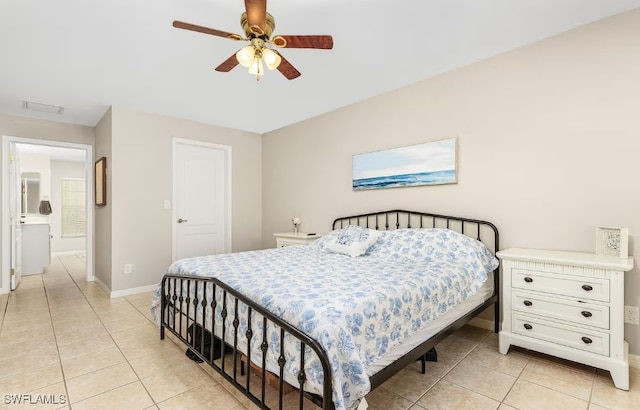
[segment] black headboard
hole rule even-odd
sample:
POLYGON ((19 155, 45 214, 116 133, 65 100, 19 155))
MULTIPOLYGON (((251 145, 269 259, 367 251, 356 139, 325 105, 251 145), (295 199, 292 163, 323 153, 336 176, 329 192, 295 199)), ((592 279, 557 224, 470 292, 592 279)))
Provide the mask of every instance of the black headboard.
POLYGON ((356 225, 378 230, 388 230, 408 228, 445 228, 453 230, 474 238, 482 242, 494 253, 499 250, 499 234, 496 226, 487 221, 467 218, 404 210, 390 210, 370 213, 337 218, 333 221, 332 229, 340 229, 348 225, 356 225))

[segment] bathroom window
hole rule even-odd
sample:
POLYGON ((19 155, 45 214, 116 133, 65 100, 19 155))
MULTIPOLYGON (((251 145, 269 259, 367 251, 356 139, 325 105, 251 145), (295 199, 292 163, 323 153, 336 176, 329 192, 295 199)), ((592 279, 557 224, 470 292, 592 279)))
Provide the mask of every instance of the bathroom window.
POLYGON ((61 200, 61 211, 62 215, 61 232, 62 237, 78 237, 86 235, 86 202, 85 179, 71 178, 62 178, 61 200))

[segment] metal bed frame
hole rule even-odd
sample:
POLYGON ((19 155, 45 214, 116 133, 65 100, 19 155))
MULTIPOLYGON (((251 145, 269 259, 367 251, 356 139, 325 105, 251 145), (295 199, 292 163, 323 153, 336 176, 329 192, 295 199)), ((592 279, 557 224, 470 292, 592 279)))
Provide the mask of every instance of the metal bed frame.
MULTIPOLYGON (((297 400, 299 409, 304 409, 306 399, 326 410, 333 409, 331 369, 329 361, 322 347, 316 341, 217 279, 191 276, 165 275, 162 281, 160 338, 164 339, 166 329, 188 346, 195 355, 206 363, 260 408, 268 410, 273 403, 281 410, 287 401, 297 400), (322 397, 305 391, 305 349, 308 345, 317 354, 323 369, 322 397), (285 334, 289 334, 301 344, 299 363, 298 386, 291 386, 284 381, 284 368, 286 361, 284 353, 285 334), (261 367, 254 370, 261 382, 252 384, 252 371, 246 371, 245 362, 251 367, 255 366, 251 359, 251 341, 254 331, 251 318, 254 313, 262 317, 261 367), (266 370, 266 359, 269 343, 267 339, 267 323, 280 327, 280 355, 278 359, 279 374, 275 375, 266 370), (222 335, 215 334, 216 324, 216 314, 211 314, 211 333, 205 329, 205 310, 215 311, 219 303, 216 298, 206 299, 208 286, 213 289, 212 296, 221 291, 223 296, 221 309, 222 335), (248 329, 242 336, 238 329, 241 318, 238 313, 238 303, 246 304, 248 329), (243 336, 247 342, 247 355, 238 348, 238 339, 243 336), (226 335, 227 321, 231 321, 233 336, 226 335), (198 318, 206 331, 193 331, 198 325, 198 318), (233 304, 234 317, 229 317, 229 303, 233 304), (286 394, 292 390, 297 390, 297 398, 286 394), (204 297, 199 301, 197 296, 200 289, 204 297), (200 303, 201 317, 195 318, 200 303), (196 296, 191 298, 191 289, 196 296), (205 349, 208 341, 211 348, 205 349)), ((391 210, 338 218, 333 222, 332 229, 340 229, 347 225, 357 225, 378 230, 388 230, 406 228, 445 228, 454 230, 483 242, 494 253, 499 250, 499 236, 497 228, 490 222, 475 219, 403 210, 391 210)), ((436 356, 434 348, 441 341, 490 306, 494 304, 494 332, 499 332, 499 267, 493 271, 494 293, 480 305, 467 313, 386 367, 370 377, 371 391, 416 360, 422 360, 422 372, 425 373, 425 360, 434 360, 436 356)))

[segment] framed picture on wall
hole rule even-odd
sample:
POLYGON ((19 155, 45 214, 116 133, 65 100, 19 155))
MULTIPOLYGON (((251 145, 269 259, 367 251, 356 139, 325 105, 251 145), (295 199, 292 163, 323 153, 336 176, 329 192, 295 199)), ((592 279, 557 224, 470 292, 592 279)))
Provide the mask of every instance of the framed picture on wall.
POLYGON ((95 206, 102 206, 106 205, 106 168, 107 164, 106 157, 102 157, 95 162, 95 206))
POLYGON ((628 228, 614 227, 604 227, 600 226, 596 228, 596 254, 603 256, 610 256, 622 258, 628 258, 628 228))
POLYGON ((363 190, 385 188, 408 187, 430 185, 455 184, 458 178, 457 165, 457 139, 453 137, 399 148, 394 148, 375 152, 353 155, 353 170, 352 186, 354 190, 363 190))

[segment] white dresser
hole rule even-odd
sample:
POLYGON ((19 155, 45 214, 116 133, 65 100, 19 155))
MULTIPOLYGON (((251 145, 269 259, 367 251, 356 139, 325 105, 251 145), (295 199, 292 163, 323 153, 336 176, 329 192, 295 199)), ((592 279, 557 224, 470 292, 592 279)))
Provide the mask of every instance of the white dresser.
POLYGON ((276 238, 276 244, 278 248, 288 246, 294 245, 307 244, 323 236, 323 234, 315 233, 308 233, 300 232, 296 233, 292 232, 285 233, 273 233, 276 238))
POLYGON ((502 296, 502 326, 499 335, 499 352, 506 355, 511 344, 610 371, 616 388, 629 390, 628 344, 624 339, 624 272, 633 269, 633 258, 605 257, 587 253, 511 248, 496 253, 502 264, 501 286, 502 296))

